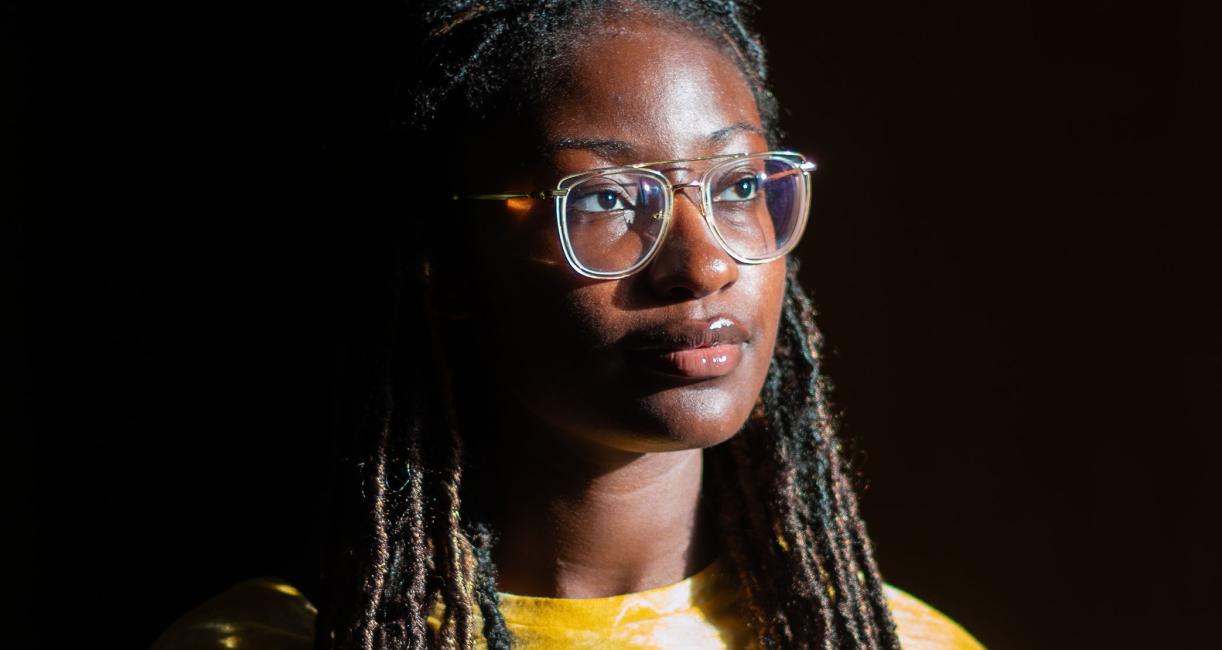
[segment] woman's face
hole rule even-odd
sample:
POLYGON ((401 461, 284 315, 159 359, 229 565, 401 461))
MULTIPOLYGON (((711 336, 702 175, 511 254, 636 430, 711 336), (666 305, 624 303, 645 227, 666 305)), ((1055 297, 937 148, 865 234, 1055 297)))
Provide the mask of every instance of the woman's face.
MULTIPOLYGON (((551 433, 629 452, 662 451, 712 446, 729 438, 742 426, 758 398, 773 352, 785 283, 784 259, 758 265, 739 264, 717 244, 700 211, 696 194, 676 193, 670 230, 657 256, 637 274, 619 280, 593 280, 579 275, 567 264, 557 234, 552 200, 524 200, 478 206, 469 218, 478 218, 476 253, 481 259, 476 288, 490 297, 479 316, 489 338, 479 344, 508 399, 519 404, 534 426, 551 433)), ((485 159, 480 183, 496 178, 489 191, 526 191, 554 187, 559 177, 591 169, 649 161, 697 158, 719 154, 765 151, 768 147, 753 94, 735 62, 706 41, 666 22, 630 15, 584 40, 571 54, 561 87, 542 102, 538 128, 547 152, 540 163, 514 168, 521 151, 496 151, 509 173, 487 173, 498 161, 485 159)), ((686 163, 660 168, 674 183, 688 182, 709 163, 686 163)))

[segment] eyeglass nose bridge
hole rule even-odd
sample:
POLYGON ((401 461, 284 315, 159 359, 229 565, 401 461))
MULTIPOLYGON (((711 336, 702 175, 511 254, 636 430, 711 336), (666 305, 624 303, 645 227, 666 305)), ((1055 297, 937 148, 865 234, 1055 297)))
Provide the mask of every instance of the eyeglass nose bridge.
POLYGON ((680 193, 684 195, 698 208, 702 216, 707 217, 704 196, 704 186, 702 180, 698 180, 685 183, 669 184, 673 195, 677 197, 680 193))

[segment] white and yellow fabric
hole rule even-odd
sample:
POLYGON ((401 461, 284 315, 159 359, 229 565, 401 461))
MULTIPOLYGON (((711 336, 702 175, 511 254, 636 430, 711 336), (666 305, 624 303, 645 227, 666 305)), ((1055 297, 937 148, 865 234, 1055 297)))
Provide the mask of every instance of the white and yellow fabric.
MULTIPOLYGON (((525 650, 642 649, 747 649, 756 647, 746 625, 745 597, 734 574, 720 559, 698 573, 674 584, 640 592, 601 598, 575 599, 533 597, 501 593, 500 608, 515 642, 514 647, 525 650)), ((312 646, 314 608, 300 592, 281 581, 262 579, 243 582, 192 611, 170 627, 154 645, 153 650, 247 649, 252 650, 309 650, 312 646)), ((939 612, 906 593, 888 586, 887 597, 905 650, 984 650, 969 633, 939 612)), ((435 616, 428 620, 435 630, 440 620, 435 616)))

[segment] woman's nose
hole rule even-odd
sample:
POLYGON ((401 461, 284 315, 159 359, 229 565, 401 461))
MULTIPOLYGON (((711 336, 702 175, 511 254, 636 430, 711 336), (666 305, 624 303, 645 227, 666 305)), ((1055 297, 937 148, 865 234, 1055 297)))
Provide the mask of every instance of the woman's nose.
POLYGON ((662 247, 644 271, 655 291, 662 297, 673 300, 698 299, 729 287, 739 278, 737 262, 721 247, 708 227, 701 212, 699 193, 688 193, 682 188, 676 191, 670 228, 662 247))

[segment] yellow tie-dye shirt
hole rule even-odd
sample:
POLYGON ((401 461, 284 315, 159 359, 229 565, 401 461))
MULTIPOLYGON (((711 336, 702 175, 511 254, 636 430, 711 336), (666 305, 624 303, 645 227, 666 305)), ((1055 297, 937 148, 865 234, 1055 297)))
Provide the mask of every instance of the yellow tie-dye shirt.
MULTIPOLYGON (((746 626, 746 602, 735 575, 720 559, 693 576, 674 584, 640 592, 601 598, 573 599, 500 594, 500 608, 516 647, 526 650, 622 649, 744 649, 757 647, 746 626)), ((314 607, 293 587, 277 580, 262 579, 244 582, 190 612, 168 629, 154 645, 154 650, 190 650, 236 648, 255 650, 309 650, 312 646, 314 607)), ((914 597, 888 586, 886 595, 905 650, 982 650, 982 646, 957 624, 914 597)), ((434 630, 440 625, 437 614, 428 619, 434 630)))

